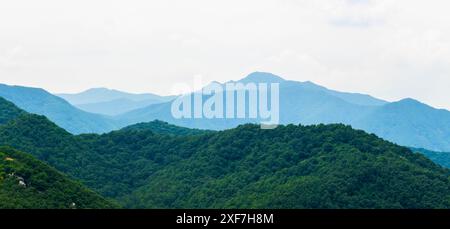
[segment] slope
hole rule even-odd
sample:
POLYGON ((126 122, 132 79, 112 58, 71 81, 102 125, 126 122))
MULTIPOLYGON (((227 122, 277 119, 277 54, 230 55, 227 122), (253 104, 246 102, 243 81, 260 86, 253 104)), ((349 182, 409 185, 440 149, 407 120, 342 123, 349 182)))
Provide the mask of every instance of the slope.
POLYGON ((150 130, 130 128, 101 135, 94 134, 74 136, 57 127, 42 116, 27 115, 0 127, 0 144, 13 146, 30 153, 58 169, 80 180, 89 187, 108 197, 116 199, 130 208, 448 208, 450 196, 449 173, 421 155, 412 153, 409 149, 392 144, 372 135, 341 125, 295 126, 281 126, 273 130, 262 130, 256 125, 244 125, 235 129, 190 136, 175 136, 171 134, 156 134, 150 130))
POLYGON ((129 93, 111 89, 105 88, 93 88, 87 90, 80 93, 70 94, 65 93, 57 94, 56 95, 64 99, 74 105, 86 104, 106 102, 115 100, 120 99, 125 99, 135 101, 144 101, 148 100, 159 101, 166 101, 171 99, 171 96, 166 97, 153 94, 150 93, 138 94, 129 93))
POLYGON ((449 208, 450 186, 448 172, 419 154, 413 154, 409 149, 395 145, 369 134, 341 125, 295 126, 281 126, 274 130, 262 130, 256 125, 245 125, 238 128, 217 133, 209 138, 192 144, 197 146, 197 152, 186 159, 165 167, 149 177, 145 186, 123 200, 128 207, 175 208, 395 208, 449 208))
POLYGON ((114 121, 111 120, 103 116, 82 111, 74 107, 64 100, 49 93, 42 89, 16 86, 11 86, 0 84, 0 96, 10 101, 20 108, 28 112, 41 115, 44 115, 63 128, 72 133, 99 133, 111 131, 116 128, 114 121))
POLYGON ((31 209, 42 208, 60 209, 79 208, 114 208, 118 206, 106 200, 99 195, 87 189, 77 182, 71 180, 67 177, 54 169, 26 154, 6 147, 0 147, 0 208, 6 208, 10 209, 23 208, 31 209))
POLYGON ((57 94, 57 96, 63 98, 73 105, 83 110, 88 112, 112 116, 118 115, 132 110, 142 108, 151 105, 169 101, 173 99, 173 96, 161 96, 149 93, 139 94, 128 93, 116 90, 104 88, 93 88, 77 94, 57 94))
POLYGON ((159 120, 155 120, 155 121, 144 123, 140 123, 125 127, 120 131, 152 131, 153 133, 162 134, 166 134, 176 136, 188 136, 204 134, 208 133, 212 133, 214 131, 208 130, 192 129, 178 126, 167 123, 159 120))
POLYGON ((430 159, 437 164, 438 164, 446 168, 450 168, 450 152, 438 152, 425 149, 421 148, 414 148, 410 147, 413 152, 417 152, 422 154, 426 156, 426 157, 430 159))
POLYGON ((0 97, 0 125, 3 124, 7 123, 7 122, 16 118, 26 113, 27 112, 25 112, 17 107, 12 103, 0 97))
POLYGON ((353 121, 352 124, 355 128, 359 128, 371 133, 374 133, 381 137, 402 145, 420 148, 424 148, 437 151, 443 151, 450 150, 450 112, 446 110, 438 110, 412 99, 405 99, 400 101, 387 104, 377 108, 372 112, 358 120, 353 121))
MULTIPOLYGON (((390 103, 362 94, 339 92, 308 82, 287 81, 278 76, 268 73, 256 72, 237 82, 244 83, 279 83, 280 91, 280 124, 322 124, 343 123, 376 134, 386 139, 402 145, 426 148, 441 151, 450 151, 450 112, 446 110, 439 110, 411 99, 390 103)), ((206 118, 189 118, 175 119, 171 114, 171 102, 153 105, 126 113, 117 117, 122 126, 140 122, 146 122, 158 119, 181 126, 192 128, 220 130, 232 128, 245 123, 259 123, 265 120, 245 118, 210 119, 206 118)), ((203 101, 210 97, 203 95, 203 101)), ((237 110, 236 103, 233 110, 237 110)), ((249 100, 247 95, 246 104, 249 100)), ((226 104, 226 98, 223 103, 226 104)))

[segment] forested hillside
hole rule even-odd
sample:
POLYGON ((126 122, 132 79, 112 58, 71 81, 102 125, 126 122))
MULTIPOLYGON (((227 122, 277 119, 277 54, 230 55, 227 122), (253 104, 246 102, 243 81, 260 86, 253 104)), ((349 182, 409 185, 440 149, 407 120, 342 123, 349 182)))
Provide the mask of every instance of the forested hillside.
MULTIPOLYGON (((392 144, 377 137, 344 125, 281 126, 273 130, 263 130, 257 125, 245 125, 229 130, 188 136, 176 136, 172 134, 154 133, 151 128, 131 128, 100 135, 93 134, 74 136, 53 124, 43 116, 24 115, 0 127, 0 145, 9 145, 30 153, 61 171, 81 181, 86 185, 107 197, 114 198, 129 208, 355 208, 450 208, 450 184, 448 171, 436 165, 422 155, 412 153, 409 149, 392 144)), ((159 129, 172 129, 165 124, 159 122, 159 129)))
MULTIPOLYGON (((413 99, 405 99, 395 102, 389 102, 377 99, 368 95, 353 93, 348 93, 331 90, 311 82, 301 82, 286 80, 278 76, 269 73, 255 72, 236 82, 245 83, 279 83, 279 106, 280 124, 301 124, 305 125, 318 124, 328 124, 343 123, 376 135, 397 144, 440 151, 450 151, 450 111, 434 108, 413 99)), ((258 118, 229 118, 225 119, 191 118, 176 119, 172 115, 172 102, 156 104, 120 115, 115 118, 123 124, 129 125, 139 122, 148 122, 157 119, 165 121, 175 125, 193 128, 219 130, 234 128, 241 124, 252 123, 261 123, 262 119, 258 118)), ((225 96, 224 103, 234 106, 233 111, 237 111, 236 102, 228 101, 225 96)), ((203 95, 202 101, 206 101, 211 95, 203 95)), ((248 95, 244 104, 250 104, 248 95)), ((191 104, 191 111, 194 111, 194 104, 191 104)), ((200 92, 184 95, 191 96, 200 92)), ((224 112, 228 109, 224 106, 224 112)))
POLYGON ((0 125, 3 124, 7 123, 7 122, 16 118, 23 114, 27 113, 18 108, 12 103, 8 101, 1 97, 0 98, 0 125))
POLYGON ((73 106, 61 98, 51 94, 43 89, 18 86, 12 86, 0 84, 0 96, 13 103, 18 107, 27 112, 40 115, 44 115, 58 125, 68 131, 75 134, 84 133, 104 133, 118 128, 114 120, 102 115, 94 114, 83 111, 73 106))
POLYGON ((211 136, 194 154, 187 159, 166 167, 148 178, 148 184, 124 200, 128 207, 185 208, 369 208, 448 208, 450 203, 449 182, 448 171, 437 166, 421 155, 412 153, 406 148, 400 147, 368 134, 340 125, 296 126, 292 125, 279 127, 275 130, 261 130, 257 125, 247 125, 211 136))
POLYGON ((117 131, 102 135, 95 134, 74 136, 52 123, 45 116, 25 115, 0 127, 0 145, 8 145, 32 154, 39 159, 47 162, 59 170, 81 180, 90 187, 109 197, 117 197, 128 193, 143 184, 148 176, 171 162, 181 159, 181 155, 188 153, 177 150, 178 146, 189 145, 190 141, 168 135, 157 135, 151 131, 131 130, 117 131))
POLYGON ((11 209, 22 208, 32 209, 43 208, 59 209, 102 208, 114 208, 118 206, 106 200, 99 195, 89 190, 77 182, 71 180, 67 177, 54 169, 26 154, 6 147, 0 147, 0 208, 7 208, 11 209))
POLYGON ((166 134, 176 136, 183 136, 196 135, 208 133, 212 133, 215 132, 211 130, 189 129, 191 128, 182 127, 170 124, 166 122, 158 120, 153 121, 145 123, 140 123, 129 126, 122 129, 122 131, 128 131, 132 130, 141 131, 151 131, 158 134, 166 134))

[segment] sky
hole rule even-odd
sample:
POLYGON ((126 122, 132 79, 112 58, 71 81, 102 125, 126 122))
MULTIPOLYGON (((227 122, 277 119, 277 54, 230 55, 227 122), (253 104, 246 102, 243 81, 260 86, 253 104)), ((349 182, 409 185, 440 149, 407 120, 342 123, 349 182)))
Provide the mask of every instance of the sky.
POLYGON ((149 1, 79 0, 75 1, 55 0, 16 0, 12 1, 0 1, 0 83, 39 87, 55 93, 66 92, 72 93, 95 87, 105 87, 132 92, 151 92, 164 95, 169 94, 174 84, 185 83, 193 84, 194 77, 201 75, 205 82, 237 80, 254 71, 271 72, 289 80, 311 81, 335 90, 365 93, 391 101, 412 97, 435 107, 450 109, 450 1, 444 0, 226 0, 153 0, 149 1))

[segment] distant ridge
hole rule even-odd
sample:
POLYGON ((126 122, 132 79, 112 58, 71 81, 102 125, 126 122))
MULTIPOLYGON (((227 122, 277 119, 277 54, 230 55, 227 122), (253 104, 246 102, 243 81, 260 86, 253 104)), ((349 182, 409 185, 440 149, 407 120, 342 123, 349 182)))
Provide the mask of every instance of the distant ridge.
POLYGON ((16 86, 11 86, 3 84, 0 84, 0 96, 13 103, 20 108, 30 113, 44 115, 61 127, 72 133, 97 133, 108 132, 117 128, 118 128, 113 120, 101 115, 86 112, 74 107, 63 99, 53 95, 44 90, 39 88, 35 88, 16 86))
POLYGON ((83 110, 88 112, 112 116, 118 115, 132 110, 145 107, 151 105, 169 101, 173 99, 173 96, 160 96, 150 93, 136 94, 124 92, 117 90, 105 88, 92 88, 80 93, 72 94, 55 94, 64 99, 73 105, 83 110))
MULTIPOLYGON (((87 134, 74 136, 42 116, 31 114, 23 114, 0 125, 0 145, 7 145, 28 153, 76 179, 108 198, 112 198, 127 208, 278 208, 334 209, 339 208, 394 208, 450 208, 449 197, 450 183, 448 170, 442 168, 421 155, 412 153, 409 149, 391 143, 371 134, 341 124, 327 125, 284 125, 272 130, 262 130, 259 125, 247 124, 228 130, 215 132, 187 129, 159 121, 139 124, 105 134, 87 134)), ((115 206, 94 193, 67 179, 53 169, 29 156, 0 147, 0 208, 30 208, 42 206, 54 208, 99 208, 115 206)))
POLYGON ((133 101, 154 100, 164 100, 165 97, 149 93, 136 94, 124 92, 118 90, 105 88, 93 88, 79 93, 69 94, 61 93, 56 95, 75 105, 84 104, 95 103, 106 102, 117 99, 128 99, 133 101))
MULTIPOLYGON (((434 150, 450 151, 450 112, 446 110, 438 110, 412 99, 407 99, 392 103, 372 97, 373 96, 357 93, 348 93, 331 90, 308 81, 304 82, 289 81, 270 73, 256 72, 249 75, 238 82, 246 83, 253 82, 275 82, 280 84, 280 112, 281 124, 287 124, 292 123, 296 124, 343 123, 378 135, 396 143, 409 146, 426 148, 434 150)), ((147 122, 157 119, 178 125, 192 128, 222 130, 232 128, 245 123, 257 123, 261 121, 257 119, 173 119, 170 112, 171 106, 170 102, 152 105, 126 113, 117 117, 125 125, 140 122, 147 122)))
MULTIPOLYGON (((205 134, 178 136, 167 134, 155 134, 160 130, 171 130, 172 126, 162 122, 155 122, 158 129, 129 130, 125 129, 101 135, 93 134, 74 136, 66 132, 42 116, 28 114, 0 126, 0 145, 9 145, 29 153, 82 182, 87 186, 107 197, 115 199, 126 208, 191 208, 287 209, 388 208, 396 209, 437 208, 450 208, 449 199, 450 182, 448 172, 421 155, 412 153, 409 149, 391 143, 377 137, 344 125, 313 125, 309 126, 295 125, 280 126, 273 130, 262 130, 258 125, 246 124, 233 129, 205 134)), ((72 192, 65 191, 59 208, 70 207, 73 200, 82 209, 85 203, 95 204, 84 192, 74 192, 76 198, 72 198, 72 192)), ((28 174, 38 173, 39 180, 45 178, 36 166, 29 166, 28 174)), ((4 162, 8 163, 19 157, 7 154, 4 162)), ((50 190, 59 189, 59 185, 46 185, 50 190)), ((11 192, 29 198, 34 196, 21 194, 20 190, 11 192)), ((16 180, 10 179, 5 187, 11 187, 16 180)), ((42 185, 31 180, 37 187, 42 189, 42 185)), ((13 194, 7 192, 3 197, 7 198, 13 194)), ((28 177, 24 177, 25 182, 31 181, 28 177)), ((0 206, 8 201, 0 201, 0 206)))
MULTIPOLYGON (((443 109, 437 109, 413 99, 406 99, 395 102, 384 101, 365 94, 340 92, 326 88, 309 81, 303 82, 289 81, 270 73, 260 72, 254 72, 238 82, 275 82, 280 84, 280 124, 320 124, 343 123, 378 135, 397 144, 419 148, 424 148, 437 151, 450 151, 450 111, 443 109)), ((3 97, 29 112, 44 115, 57 124, 72 133, 104 133, 138 123, 160 120, 179 126, 197 129, 222 130, 232 128, 244 123, 258 123, 262 121, 258 119, 174 119, 171 113, 171 100, 175 97, 158 97, 166 101, 159 100, 156 102, 148 100, 134 101, 124 98, 111 101, 78 105, 84 109, 99 113, 108 114, 109 116, 95 114, 78 109, 62 99, 52 95, 41 89, 0 85, 0 97, 3 97)), ((96 91, 100 94, 107 92, 121 96, 143 96, 101 88, 89 90, 86 94, 90 94, 96 91)), ((145 99, 156 95, 144 94, 145 99)))

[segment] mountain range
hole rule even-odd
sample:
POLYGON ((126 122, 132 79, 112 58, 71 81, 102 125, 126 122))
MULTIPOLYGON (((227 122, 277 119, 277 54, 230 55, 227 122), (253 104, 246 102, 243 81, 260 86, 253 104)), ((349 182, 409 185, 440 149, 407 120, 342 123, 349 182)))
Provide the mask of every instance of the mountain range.
MULTIPOLYGON (((450 112, 442 109, 436 109, 413 99, 406 99, 395 102, 388 102, 364 94, 340 92, 328 89, 310 82, 299 82, 285 80, 278 76, 268 73, 256 72, 237 82, 245 83, 274 82, 279 83, 280 91, 280 124, 295 124, 344 123, 377 135, 393 142, 407 146, 418 147, 441 151, 450 151, 450 112)), ((231 128, 243 123, 257 123, 261 121, 257 119, 210 119, 204 118, 176 119, 171 116, 171 102, 152 105, 126 113, 116 118, 127 124, 150 121, 156 119, 182 126, 193 128, 221 130, 231 128)))
MULTIPOLYGON (((261 72, 255 72, 236 82, 245 83, 279 83, 280 91, 280 124, 323 124, 342 123, 375 134, 385 139, 401 145, 438 151, 450 151, 450 112, 443 109, 436 109, 418 101, 409 98, 394 102, 390 102, 375 98, 369 95, 357 93, 348 93, 331 90, 311 82, 301 82, 286 80, 273 74, 261 72)), ((12 102, 27 112, 44 115, 61 127, 74 134, 85 133, 104 133, 138 123, 160 120, 179 126, 198 129, 222 130, 233 128, 246 123, 260 123, 261 119, 224 119, 190 118, 177 119, 172 116, 171 109, 173 96, 165 97, 152 94, 133 94, 102 88, 92 89, 79 94, 58 94, 70 102, 49 93, 41 89, 12 86, 0 85, 0 96, 12 102)))
POLYGON ((159 96, 151 93, 139 94, 135 94, 104 88, 93 88, 80 93, 72 94, 55 94, 82 110, 89 112, 112 116, 118 115, 129 111, 155 104, 169 101, 175 98, 175 96, 159 96))
POLYGON ((0 84, 0 96, 13 103, 18 107, 30 113, 44 115, 63 128, 73 133, 98 133, 107 132, 118 128, 115 121, 103 115, 96 114, 83 111, 73 106, 65 100, 39 88, 34 88, 18 86, 12 86, 0 84))
POLYGON ((0 156, 4 160, 0 165, 2 170, 0 182, 0 198, 18 197, 4 206, 12 208, 43 206, 54 208, 80 207, 111 208, 116 206, 103 200, 112 199, 127 208, 215 208, 219 209, 236 208, 297 208, 395 208, 450 208, 450 185, 449 172, 423 156, 373 135, 341 124, 319 125, 281 125, 275 129, 265 130, 254 124, 241 125, 236 128, 220 131, 191 130, 159 121, 139 124, 104 134, 90 134, 74 135, 59 127, 44 116, 26 113, 5 100, 0 100, 0 114, 13 114, 0 125, 0 144, 14 148, 0 148, 0 156), (70 178, 101 194, 103 198, 90 191, 75 192, 62 190, 80 190, 80 186, 71 186, 70 178), (21 182, 34 185, 23 191, 21 182), (6 178, 13 168, 18 176, 6 178), (50 165, 59 171, 46 171, 50 165), (60 173, 67 175, 54 175, 60 173))

